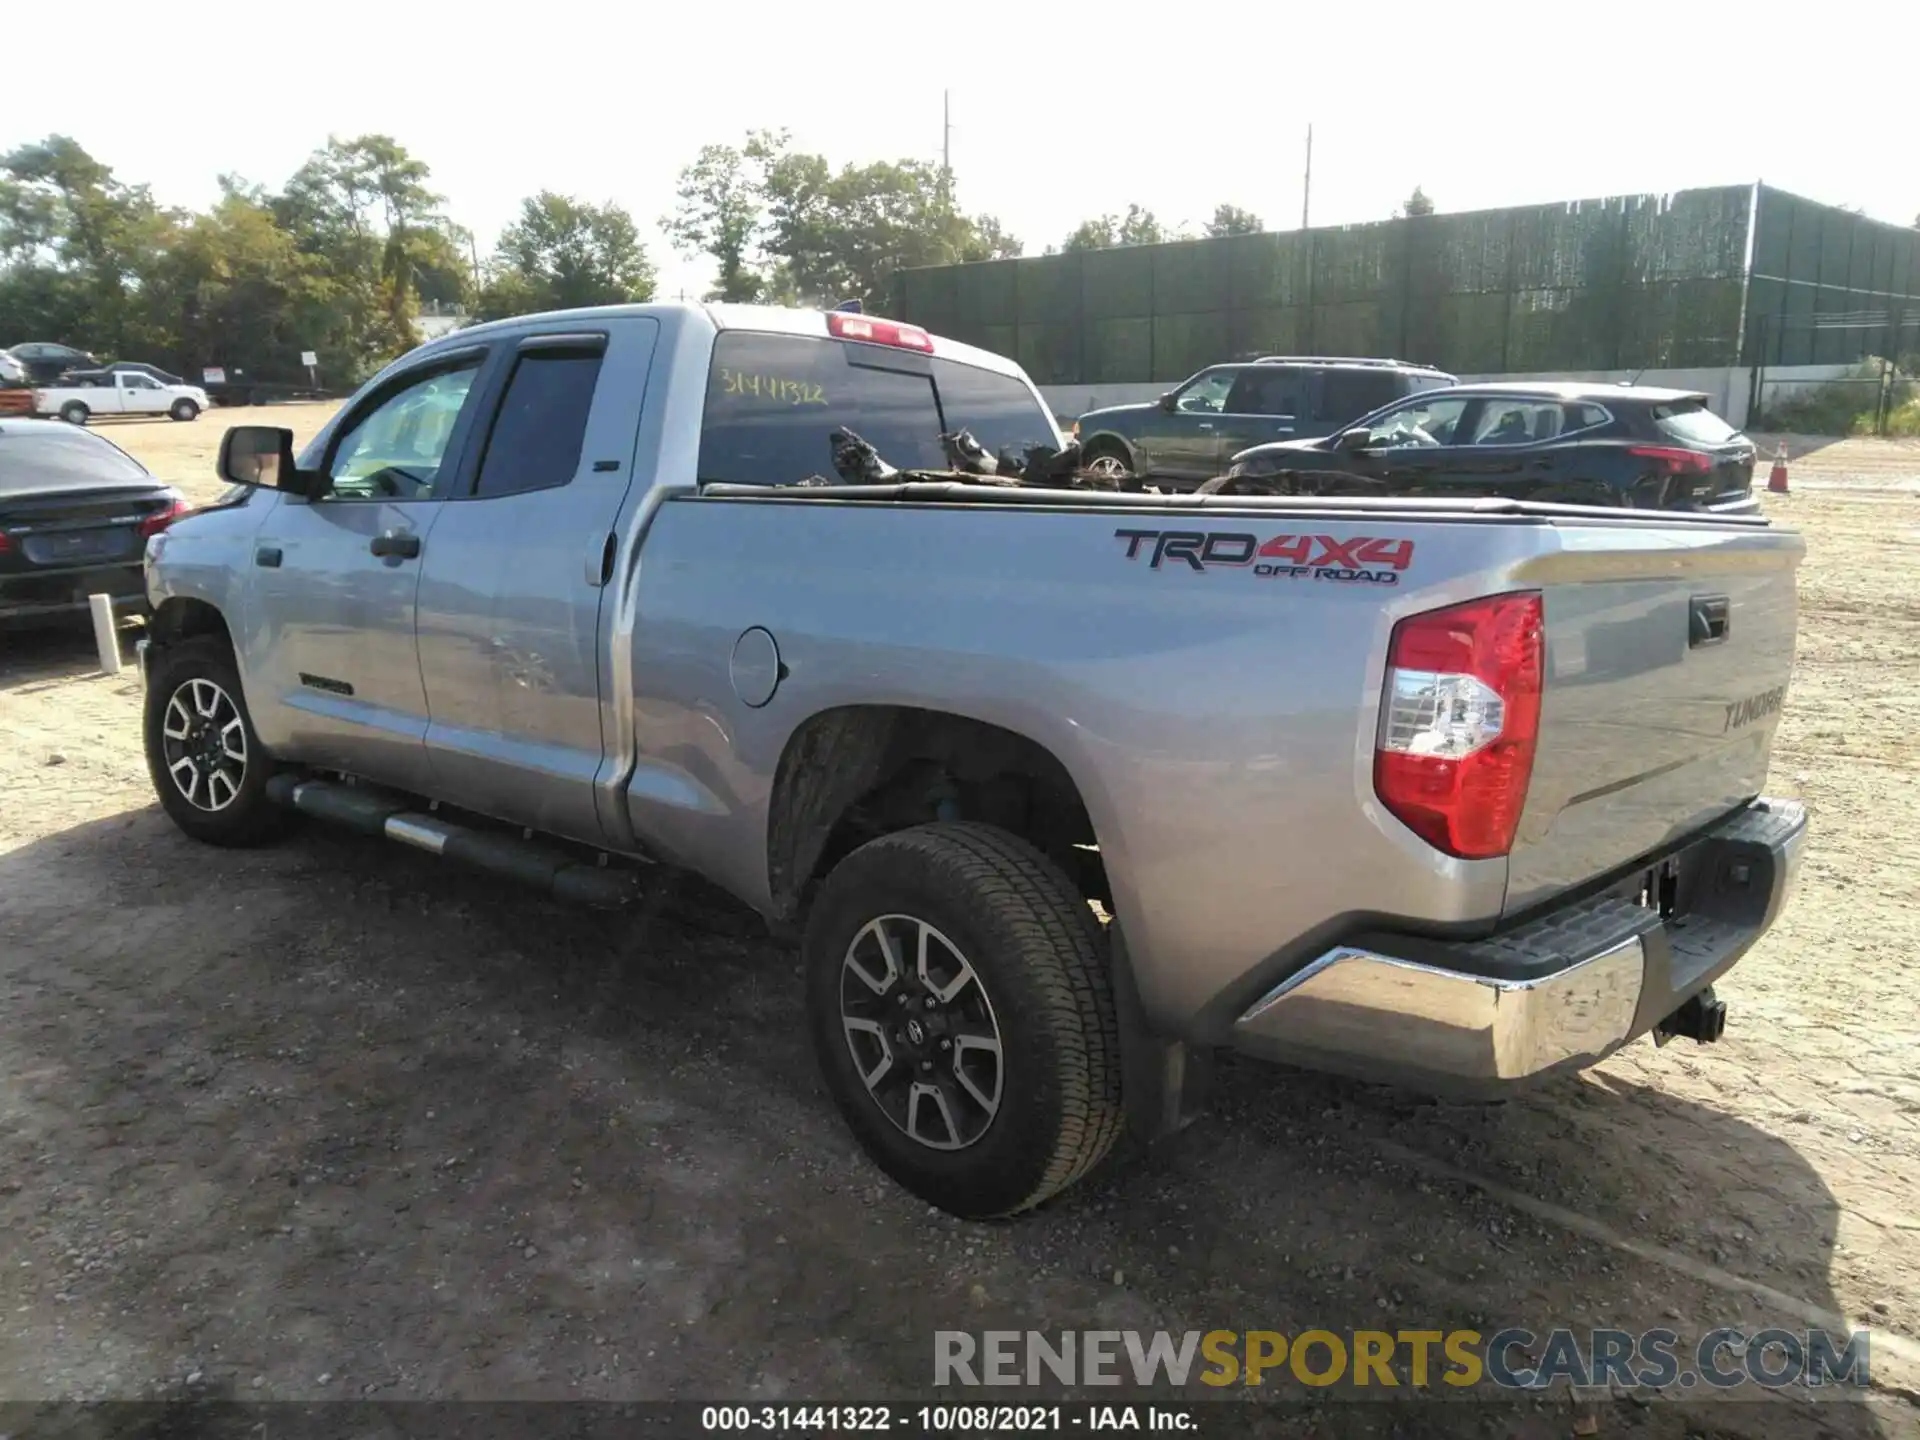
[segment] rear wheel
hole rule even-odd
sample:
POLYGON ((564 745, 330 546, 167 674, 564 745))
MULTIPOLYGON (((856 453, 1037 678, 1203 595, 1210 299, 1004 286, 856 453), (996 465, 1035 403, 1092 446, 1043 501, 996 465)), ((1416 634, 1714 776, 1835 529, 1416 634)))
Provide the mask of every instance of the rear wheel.
POLYGON ((90 408, 81 402, 71 401, 63 405, 59 412, 59 419, 74 425, 86 425, 90 417, 90 408))
POLYGON ((1083 899, 1056 865, 1020 839, 987 825, 943 823, 918 827, 874 840, 842 861, 822 885, 804 941, 809 1012, 817 1058, 843 1116, 876 1164, 917 1196, 956 1215, 982 1219, 1037 1206, 1082 1177, 1110 1150, 1122 1127, 1118 1028, 1101 935, 1083 899))
POLYGON ((153 662, 144 704, 143 735, 150 776, 162 808, 184 833, 205 843, 234 847, 255 845, 272 838, 285 827, 289 815, 266 798, 266 784, 275 767, 255 736, 232 654, 221 640, 204 636, 159 650, 153 662))
POLYGON ((175 421, 182 422, 189 422, 195 420, 200 412, 198 405, 190 399, 182 398, 174 403, 169 412, 170 418, 175 421))

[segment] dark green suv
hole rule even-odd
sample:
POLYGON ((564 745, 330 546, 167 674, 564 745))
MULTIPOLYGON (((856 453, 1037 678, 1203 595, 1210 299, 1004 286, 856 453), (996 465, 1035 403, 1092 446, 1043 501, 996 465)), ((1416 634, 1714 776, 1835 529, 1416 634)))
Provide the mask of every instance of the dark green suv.
POLYGON ((1456 377, 1429 366, 1396 360, 1331 357, 1274 356, 1208 367, 1152 403, 1108 407, 1083 414, 1074 426, 1090 472, 1187 489, 1224 472, 1236 452, 1261 443, 1333 435, 1358 418, 1417 391, 1457 384, 1456 377))

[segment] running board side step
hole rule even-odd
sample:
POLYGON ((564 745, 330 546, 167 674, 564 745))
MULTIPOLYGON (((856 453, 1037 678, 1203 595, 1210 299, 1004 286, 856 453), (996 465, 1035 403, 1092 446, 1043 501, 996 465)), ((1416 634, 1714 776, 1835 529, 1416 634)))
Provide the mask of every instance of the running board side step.
POLYGON ((360 832, 384 837, 529 886, 563 901, 603 908, 619 908, 635 898, 639 877, 629 869, 583 864, 563 852, 517 836, 476 829, 408 808, 409 802, 374 790, 285 773, 270 778, 265 791, 273 802, 360 832))

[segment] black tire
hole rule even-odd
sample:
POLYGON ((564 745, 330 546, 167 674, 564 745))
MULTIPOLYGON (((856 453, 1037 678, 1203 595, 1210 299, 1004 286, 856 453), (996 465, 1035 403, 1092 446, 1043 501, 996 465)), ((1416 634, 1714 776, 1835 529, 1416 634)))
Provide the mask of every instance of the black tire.
POLYGON ((70 401, 63 405, 58 413, 60 419, 70 424, 83 426, 87 424, 91 413, 89 407, 79 401, 70 401))
POLYGON ((264 792, 276 767, 255 735, 232 654, 222 639, 202 636, 154 651, 144 705, 143 737, 150 776, 162 808, 179 829, 196 840, 229 848, 264 844, 285 830, 290 814, 272 803, 264 792), (223 787, 211 778, 212 767, 203 758, 194 764, 195 789, 202 803, 190 798, 173 768, 183 758, 169 752, 190 743, 167 734, 180 727, 175 698, 179 698, 191 718, 210 718, 215 724, 228 715, 239 722, 244 757, 223 787), (232 710, 215 704, 205 717, 196 716, 208 682, 225 698, 232 710))
POLYGON ((172 420, 179 422, 189 422, 195 420, 200 412, 198 405, 190 399, 183 398, 176 401, 169 411, 169 415, 172 420))
MULTIPOLYGON (((845 1120, 880 1168, 921 1199, 965 1219, 1005 1216, 1039 1205, 1080 1179, 1109 1152, 1123 1128, 1118 1024, 1102 936, 1088 906, 1061 870, 1033 847, 998 828, 972 823, 939 823, 898 832, 870 842, 843 860, 826 879, 811 911, 803 945, 809 1014, 817 1060, 845 1120), (875 1088, 864 1081, 846 1008, 851 1003, 884 1005, 899 998, 890 987, 871 1002, 854 981, 856 944, 863 944, 882 917, 932 928, 976 976, 1000 1044, 994 1091, 997 1104, 973 1139, 941 1148, 910 1135, 878 1093, 904 1075, 910 1088, 954 1088, 967 1039, 956 1020, 949 1060, 937 1033, 918 1062, 876 1036, 875 1088), (931 1072, 941 1086, 927 1086, 914 1072, 931 1072)), ((902 1018, 936 1008, 915 977, 902 1018)), ((947 1106, 939 1105, 946 1135, 958 1140, 947 1106)), ((954 995, 951 1009, 958 1011, 974 991, 954 995)), ((945 1022, 945 1014, 928 1013, 927 1029, 945 1022)), ((907 1032, 895 1029, 892 1038, 904 1048, 907 1032)))

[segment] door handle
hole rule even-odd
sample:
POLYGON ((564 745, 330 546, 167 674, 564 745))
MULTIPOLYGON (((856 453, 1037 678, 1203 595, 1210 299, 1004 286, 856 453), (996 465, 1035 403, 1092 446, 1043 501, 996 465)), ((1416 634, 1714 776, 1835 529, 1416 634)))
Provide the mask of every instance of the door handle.
POLYGON ((611 533, 604 535, 588 555, 585 565, 585 578, 588 586, 598 588, 607 585, 612 577, 617 551, 617 537, 611 533))
POLYGON ((390 530, 377 535, 371 540, 369 548, 372 555, 384 557, 413 558, 419 555, 421 548, 420 539, 416 533, 390 530))
POLYGON ((267 546, 258 546, 255 552, 255 562, 257 566, 268 568, 279 568, 282 562, 282 551, 279 547, 267 546))

